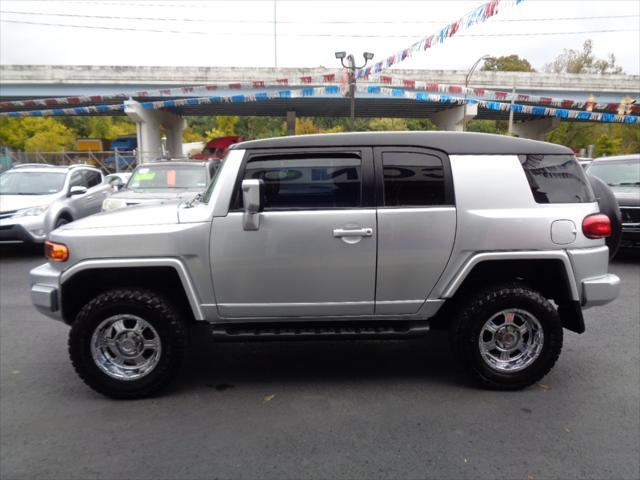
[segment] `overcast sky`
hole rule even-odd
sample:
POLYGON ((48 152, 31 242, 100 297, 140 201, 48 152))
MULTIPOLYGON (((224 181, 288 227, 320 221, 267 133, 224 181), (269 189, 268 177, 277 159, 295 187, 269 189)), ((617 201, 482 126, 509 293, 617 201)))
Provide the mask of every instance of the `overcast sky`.
MULTIPOLYGON (((480 1, 344 1, 340 0, 276 1, 121 0, 69 1, 0 0, 0 64, 178 65, 274 67, 274 17, 276 21, 277 65, 283 67, 338 67, 334 52, 342 49, 360 56, 364 50, 375 52, 375 59, 381 59, 450 23, 484 2, 480 1)), ((567 48, 579 49, 587 38, 593 40, 595 53, 602 58, 612 52, 626 72, 637 75, 640 71, 640 0, 592 0, 588 1, 526 0, 484 23, 468 28, 444 43, 403 62, 399 68, 466 69, 483 53, 494 56, 515 54, 528 59, 537 70, 567 48)))

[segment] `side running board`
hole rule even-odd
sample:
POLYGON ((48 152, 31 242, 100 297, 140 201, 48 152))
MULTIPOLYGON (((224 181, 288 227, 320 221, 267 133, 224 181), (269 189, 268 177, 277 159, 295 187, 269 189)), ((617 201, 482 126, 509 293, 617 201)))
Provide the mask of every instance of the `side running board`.
POLYGON ((217 339, 248 341, 253 340, 287 340, 298 339, 303 340, 310 339, 314 340, 326 338, 334 340, 338 339, 397 338, 415 337, 425 335, 429 330, 429 322, 375 321, 360 321, 352 322, 296 322, 236 324, 219 324, 214 326, 212 334, 217 339))

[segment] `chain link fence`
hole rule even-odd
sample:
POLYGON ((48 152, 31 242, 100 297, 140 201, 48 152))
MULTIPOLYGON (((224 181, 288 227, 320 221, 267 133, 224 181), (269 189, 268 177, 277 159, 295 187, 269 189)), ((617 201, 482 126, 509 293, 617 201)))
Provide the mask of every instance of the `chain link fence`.
MULTIPOLYGON (((134 151, 90 151, 68 152, 29 152, 11 151, 7 150, 0 153, 0 171, 5 170, 16 164, 40 164, 59 165, 88 164, 100 168, 104 173, 125 172, 131 171, 137 166, 139 157, 141 157, 143 162, 152 160, 151 156, 134 151)), ((153 159, 158 158, 155 155, 153 159)))

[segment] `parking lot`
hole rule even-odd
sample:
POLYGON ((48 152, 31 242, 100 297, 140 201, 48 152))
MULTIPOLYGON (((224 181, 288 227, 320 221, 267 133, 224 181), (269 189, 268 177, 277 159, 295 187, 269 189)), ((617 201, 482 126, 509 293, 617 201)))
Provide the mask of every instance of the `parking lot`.
POLYGON ((581 336, 566 331, 564 349, 556 368, 539 384, 518 393, 482 391, 470 384, 449 353, 446 335, 437 332, 425 339, 396 341, 217 344, 199 338, 179 380, 160 397, 132 402, 108 400, 86 387, 74 373, 65 351, 68 327, 39 315, 30 305, 27 271, 43 261, 39 255, 17 247, 0 250, 0 475, 3 479, 34 478, 377 478, 498 478, 631 479, 640 476, 640 298, 639 256, 624 255, 611 264, 611 271, 622 277, 622 295, 611 305, 586 311, 587 332, 581 336))

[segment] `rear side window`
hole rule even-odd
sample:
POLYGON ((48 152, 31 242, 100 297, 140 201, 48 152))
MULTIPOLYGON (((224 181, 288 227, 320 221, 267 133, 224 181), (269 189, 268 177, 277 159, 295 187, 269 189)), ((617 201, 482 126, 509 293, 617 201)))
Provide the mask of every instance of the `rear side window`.
POLYGON ((596 201, 583 169, 573 155, 518 155, 533 195, 535 201, 540 204, 559 203, 588 203, 596 201))
POLYGON ((384 189, 384 206, 428 206, 445 204, 445 185, 443 164, 441 159, 432 155, 408 152, 384 152, 382 156, 384 189))
MULTIPOLYGON (((244 174, 244 179, 259 179, 264 182, 262 192, 262 204, 265 210, 338 208, 361 207, 362 187, 361 160, 357 155, 349 156, 316 158, 256 159, 248 162, 244 174)), ((237 206, 242 207, 242 195, 237 195, 237 206)))

